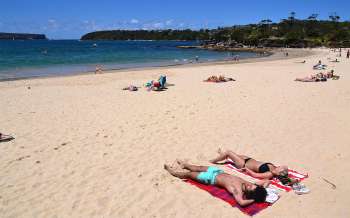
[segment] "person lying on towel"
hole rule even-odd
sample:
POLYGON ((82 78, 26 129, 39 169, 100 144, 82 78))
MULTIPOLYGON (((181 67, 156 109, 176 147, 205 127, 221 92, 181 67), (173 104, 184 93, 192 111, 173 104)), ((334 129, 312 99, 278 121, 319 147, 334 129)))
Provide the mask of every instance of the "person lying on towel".
POLYGON ((295 81, 306 82, 318 82, 322 81, 323 82, 327 81, 327 78, 332 78, 333 76, 333 71, 331 71, 326 74, 327 73, 318 73, 314 75, 311 75, 307 77, 301 78, 296 78, 295 81))
POLYGON ((209 77, 205 80, 203 81, 206 82, 214 82, 218 83, 222 82, 235 81, 233 78, 226 77, 222 75, 221 75, 218 77, 214 75, 215 76, 211 76, 209 77))
POLYGON ((275 166, 274 164, 267 162, 261 162, 247 156, 237 154, 230 150, 223 152, 220 148, 218 151, 219 156, 214 159, 210 160, 210 162, 215 164, 219 162, 227 159, 231 159, 236 167, 246 172, 253 177, 261 179, 267 179, 269 180, 275 177, 279 180, 285 185, 291 186, 296 183, 299 183, 299 180, 290 178, 288 176, 288 166, 275 166))
POLYGON ((222 170, 212 166, 198 166, 189 164, 182 161, 178 160, 178 162, 182 169, 190 170, 185 172, 177 172, 172 169, 169 165, 165 164, 164 167, 170 174, 178 178, 183 179, 191 179, 207 185, 214 185, 225 189, 232 194, 235 199, 240 206, 246 206, 252 203, 257 202, 265 202, 267 196, 267 192, 265 188, 269 185, 269 181, 259 181, 256 185, 246 181, 236 176, 232 175, 226 173, 222 170))

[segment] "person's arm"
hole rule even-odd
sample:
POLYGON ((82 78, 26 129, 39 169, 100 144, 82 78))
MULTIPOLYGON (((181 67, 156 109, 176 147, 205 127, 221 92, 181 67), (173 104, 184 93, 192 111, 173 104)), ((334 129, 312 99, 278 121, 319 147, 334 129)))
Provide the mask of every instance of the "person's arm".
POLYGON ((257 173, 249 169, 245 168, 245 170, 247 173, 253 177, 261 179, 271 179, 273 176, 274 175, 270 172, 261 173, 257 173))
POLYGON ((255 202, 253 201, 255 200, 249 199, 250 200, 243 199, 241 198, 240 200, 236 198, 235 198, 238 204, 243 207, 247 206, 255 202))
POLYGON ((254 202, 254 200, 250 199, 249 200, 245 199, 243 199, 243 195, 241 189, 240 191, 238 190, 234 187, 232 187, 232 190, 228 190, 233 196, 239 205, 243 207, 248 205, 254 202))

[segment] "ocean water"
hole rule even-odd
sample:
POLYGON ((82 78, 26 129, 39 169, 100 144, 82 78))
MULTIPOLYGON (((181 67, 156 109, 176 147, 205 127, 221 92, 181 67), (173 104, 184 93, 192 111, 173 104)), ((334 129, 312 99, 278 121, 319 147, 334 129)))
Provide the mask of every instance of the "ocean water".
POLYGON ((257 57, 255 53, 245 52, 224 52, 210 51, 198 49, 180 49, 175 46, 184 45, 197 45, 199 42, 167 41, 90 41, 68 40, 47 40, 17 41, 0 41, 0 80, 47 76, 52 76, 67 75, 94 71, 97 65, 101 65, 103 69, 119 69, 145 67, 163 66, 185 64, 196 62, 196 57, 198 57, 198 62, 216 61, 231 58, 236 54, 243 58, 257 57))

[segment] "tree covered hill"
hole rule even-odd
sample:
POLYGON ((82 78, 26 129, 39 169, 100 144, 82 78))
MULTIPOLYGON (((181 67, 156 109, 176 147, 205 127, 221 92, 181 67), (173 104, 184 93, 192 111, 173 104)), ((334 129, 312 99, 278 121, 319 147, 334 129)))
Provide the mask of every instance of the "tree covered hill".
POLYGON ((339 22, 340 17, 335 14, 329 16, 330 20, 317 20, 317 14, 313 14, 306 19, 301 20, 295 18, 295 14, 293 11, 289 18, 281 20, 279 23, 273 23, 270 19, 262 20, 259 24, 239 25, 228 27, 220 27, 216 29, 203 29, 196 31, 188 29, 184 30, 130 30, 118 30, 93 32, 82 36, 81 40, 199 40, 204 41, 209 40, 213 42, 229 42, 230 45, 241 44, 251 46, 278 47, 315 47, 319 46, 338 47, 350 47, 350 21, 339 22))
POLYGON ((45 35, 43 34, 33 34, 15 33, 4 33, 0 32, 0 40, 45 40, 47 39, 45 35))

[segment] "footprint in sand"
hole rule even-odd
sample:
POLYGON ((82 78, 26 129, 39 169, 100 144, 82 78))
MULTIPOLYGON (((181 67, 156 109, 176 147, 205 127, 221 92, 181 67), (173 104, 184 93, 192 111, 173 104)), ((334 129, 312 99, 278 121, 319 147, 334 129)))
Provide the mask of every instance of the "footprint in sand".
POLYGON ((32 157, 29 155, 25 156, 23 156, 17 159, 16 160, 16 161, 20 161, 27 158, 32 157))

